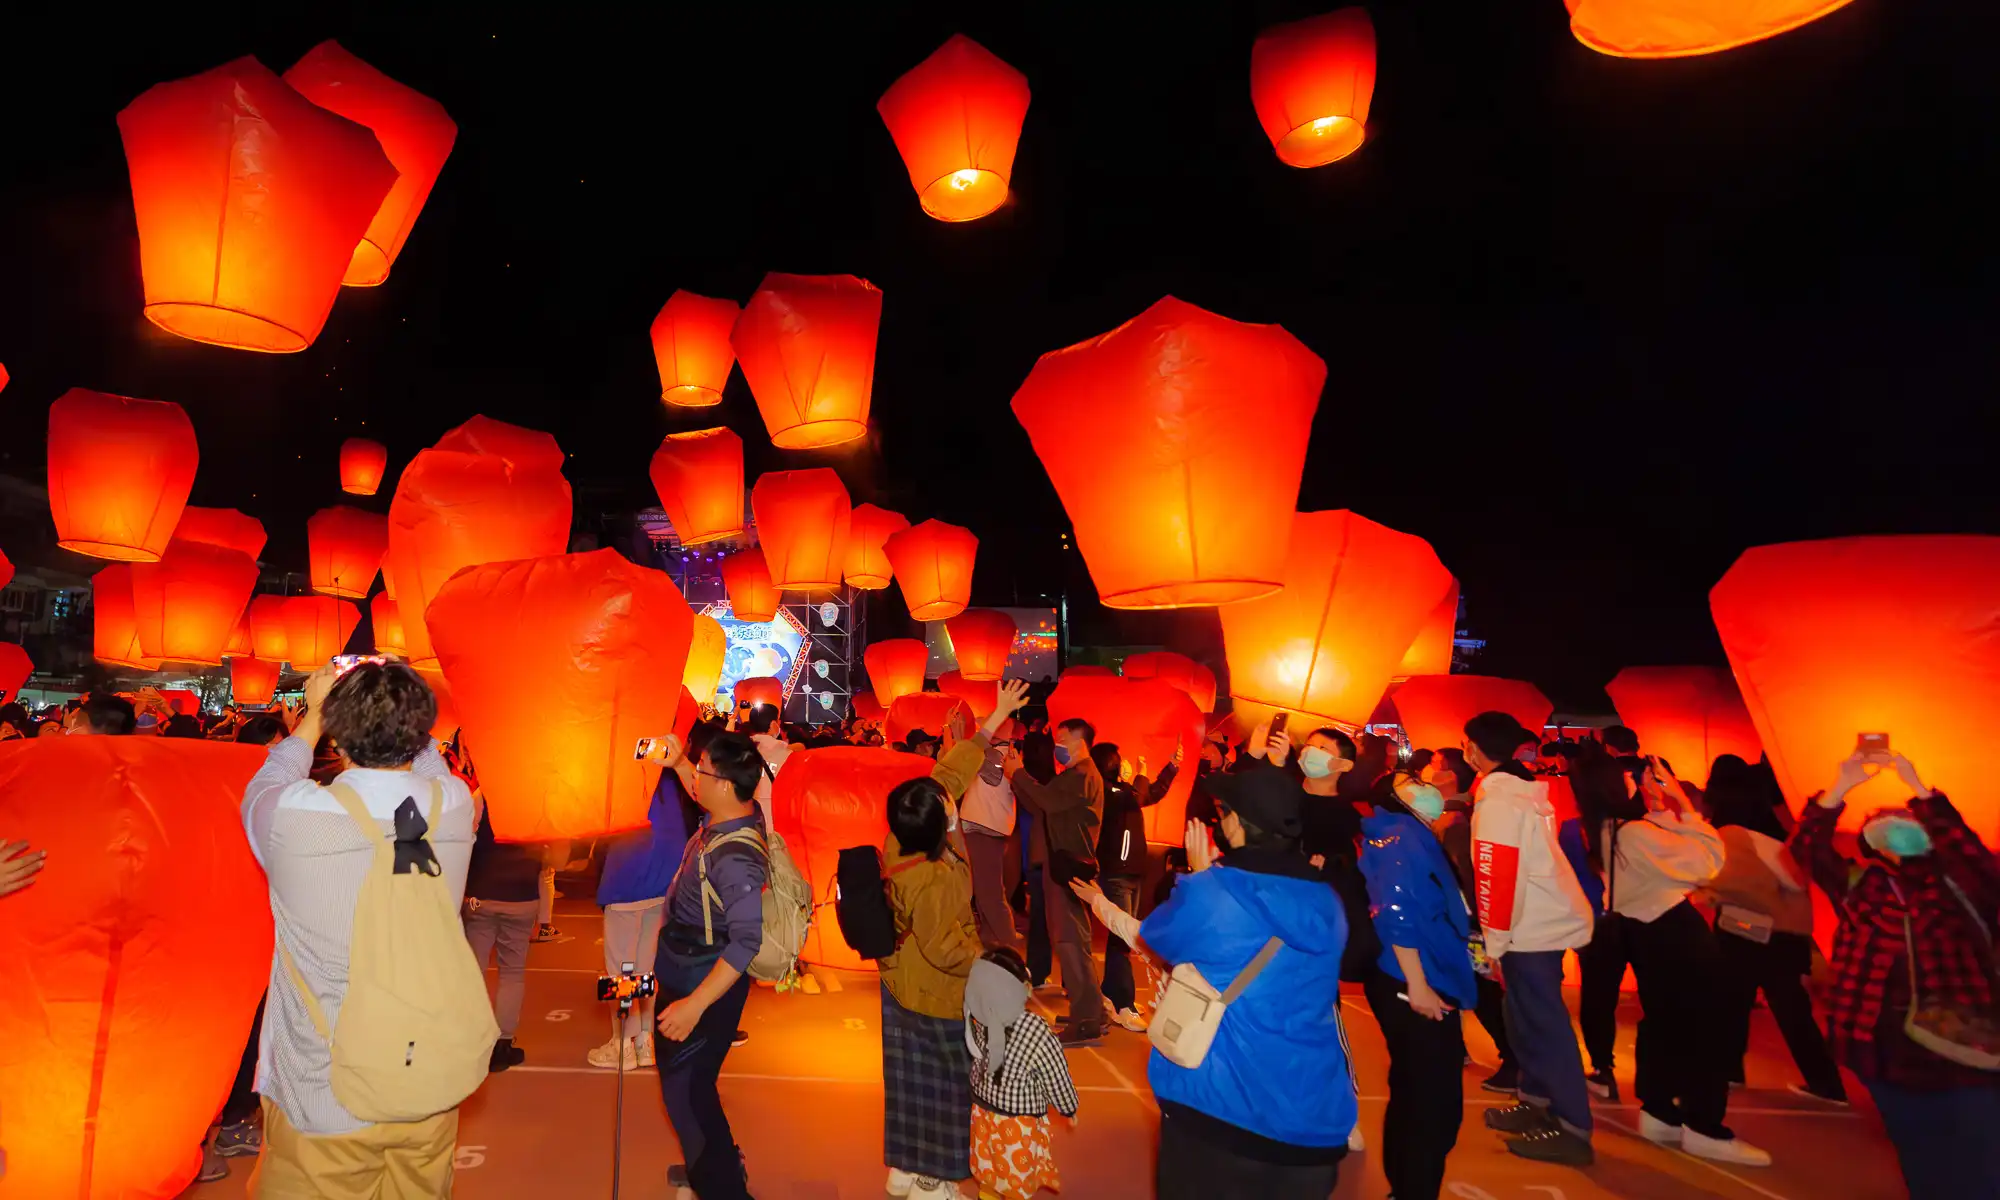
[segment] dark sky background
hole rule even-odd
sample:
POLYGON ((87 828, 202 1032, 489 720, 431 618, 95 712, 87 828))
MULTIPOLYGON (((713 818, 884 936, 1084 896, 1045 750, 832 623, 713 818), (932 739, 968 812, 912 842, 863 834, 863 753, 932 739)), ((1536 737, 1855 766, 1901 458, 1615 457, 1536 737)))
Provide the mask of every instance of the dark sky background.
POLYGON ((971 526, 983 539, 974 601, 1007 604, 1067 588, 1079 641, 1176 643, 1220 659, 1213 612, 1127 617, 1101 610, 1078 557, 1061 549, 1062 509, 1006 405, 1038 354, 1108 330, 1168 293, 1240 320, 1281 323, 1330 363, 1299 507, 1346 507, 1429 539, 1463 583, 1482 672, 1535 679, 1561 706, 1603 707, 1601 685, 1625 664, 1722 662, 1705 595, 1743 547, 1764 542, 1874 532, 1994 532, 2000 523, 1993 469, 1995 73, 1982 5, 1860 0, 1801 31, 1722 55, 1654 63, 1605 58, 1574 42, 1560 0, 1374 4, 1380 71, 1365 148, 1342 164, 1301 172, 1276 161, 1248 100, 1249 48, 1260 26, 1323 10, 1312 4, 1023 4, 539 6, 483 17, 388 6, 244 6, 128 17, 85 6, 44 9, 0 46, 0 356, 15 378, 0 400, 0 469, 39 477, 46 404, 71 385, 177 401, 191 412, 203 449, 193 502, 245 508, 273 532, 267 559, 304 568, 304 517, 339 501, 333 455, 346 435, 386 440, 393 468, 474 412, 553 431, 568 452, 581 508, 652 504, 645 465, 663 433, 726 421, 746 437, 750 470, 836 464, 857 499, 971 526), (317 344, 296 356, 265 356, 194 345, 143 320, 135 229, 115 112, 149 85, 252 53, 278 72, 326 37, 444 103, 461 127, 457 147, 386 287, 345 290, 317 344), (646 334, 675 287, 743 300, 769 270, 863 275, 886 292, 870 439, 836 452, 772 451, 739 371, 720 410, 664 410, 646 334), (891 81, 959 30, 1024 71, 1034 89, 1007 209, 967 226, 924 217, 873 103, 891 81))

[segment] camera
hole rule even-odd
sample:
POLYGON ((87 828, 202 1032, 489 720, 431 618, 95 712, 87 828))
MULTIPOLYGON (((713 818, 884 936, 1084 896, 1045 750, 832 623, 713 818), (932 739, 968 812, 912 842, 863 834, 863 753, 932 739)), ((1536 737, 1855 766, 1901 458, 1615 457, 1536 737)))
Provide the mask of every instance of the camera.
POLYGON ((629 1012, 638 999, 655 996, 657 984, 656 977, 649 973, 637 973, 635 963, 624 962, 617 976, 601 975, 597 982, 597 998, 600 1002, 616 1001, 621 1017, 629 1012))

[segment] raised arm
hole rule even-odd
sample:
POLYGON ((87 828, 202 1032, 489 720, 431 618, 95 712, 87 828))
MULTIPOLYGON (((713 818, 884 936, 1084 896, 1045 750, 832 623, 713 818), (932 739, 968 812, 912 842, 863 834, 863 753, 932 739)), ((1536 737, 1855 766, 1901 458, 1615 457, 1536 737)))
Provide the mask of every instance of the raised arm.
POLYGON ((1837 903, 1845 899, 1852 883, 1852 862, 1834 847, 1833 838, 1848 792, 1872 778, 1873 774, 1865 757, 1858 752, 1841 763, 1832 788, 1809 799, 1787 847, 1793 861, 1837 903))

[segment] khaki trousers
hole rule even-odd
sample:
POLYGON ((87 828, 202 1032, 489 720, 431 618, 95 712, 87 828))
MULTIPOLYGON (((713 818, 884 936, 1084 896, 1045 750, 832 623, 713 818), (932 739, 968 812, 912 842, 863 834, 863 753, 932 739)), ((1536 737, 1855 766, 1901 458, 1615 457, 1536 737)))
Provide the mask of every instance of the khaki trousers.
POLYGON ((443 1200, 451 1195, 459 1115, 456 1109, 416 1123, 379 1123, 348 1135, 305 1135, 294 1129, 274 1103, 263 1099, 264 1145, 248 1187, 251 1200, 443 1200))

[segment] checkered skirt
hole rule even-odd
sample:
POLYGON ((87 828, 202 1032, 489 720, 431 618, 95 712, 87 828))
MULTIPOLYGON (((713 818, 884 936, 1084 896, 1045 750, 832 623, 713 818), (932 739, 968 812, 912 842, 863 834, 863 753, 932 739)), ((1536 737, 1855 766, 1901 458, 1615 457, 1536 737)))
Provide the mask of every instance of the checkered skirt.
POLYGON ((881 988, 884 1086, 885 1095, 884 1154, 886 1166, 906 1172, 953 1181, 970 1177, 972 1097, 970 1056, 965 1044, 963 1021, 920 1015, 901 1006, 886 987, 881 988))

